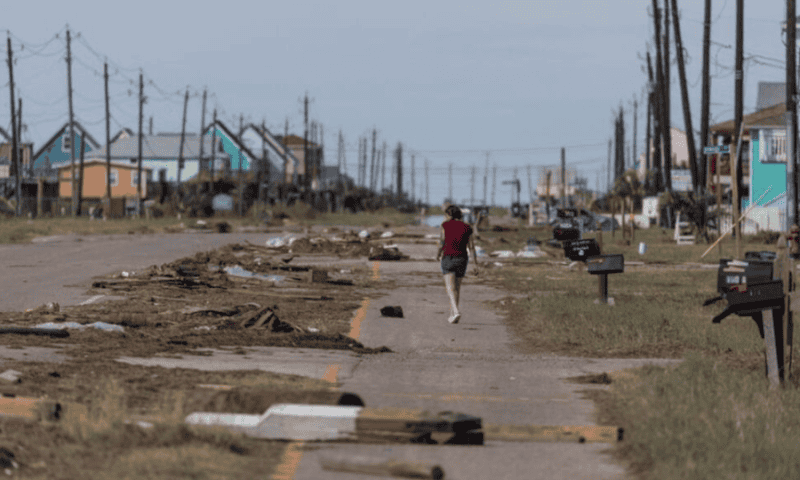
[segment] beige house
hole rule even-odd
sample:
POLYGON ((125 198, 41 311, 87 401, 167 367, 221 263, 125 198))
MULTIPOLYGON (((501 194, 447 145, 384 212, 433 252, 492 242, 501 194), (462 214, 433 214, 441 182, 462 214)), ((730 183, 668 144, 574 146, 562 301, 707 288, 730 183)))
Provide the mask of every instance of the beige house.
MULTIPOLYGON (((687 137, 685 132, 679 129, 672 127, 670 130, 672 140, 671 143, 671 155, 672 153, 671 165, 672 169, 689 169, 689 161, 687 137)), ((640 181, 644 181, 647 166, 645 152, 638 156, 638 162, 637 175, 640 181)), ((661 165, 664 164, 663 150, 659 156, 656 156, 652 137, 649 149, 650 156, 654 161, 658 161, 660 156, 661 165)), ((655 164, 650 167, 655 170, 655 164)))

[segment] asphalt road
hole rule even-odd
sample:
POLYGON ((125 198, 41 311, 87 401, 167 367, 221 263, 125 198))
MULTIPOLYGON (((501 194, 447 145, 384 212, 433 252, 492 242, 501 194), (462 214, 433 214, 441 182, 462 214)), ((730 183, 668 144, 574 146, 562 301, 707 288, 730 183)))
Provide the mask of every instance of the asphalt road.
MULTIPOLYGON (((484 423, 526 425, 593 425, 593 404, 579 392, 589 387, 568 382, 568 377, 612 371, 662 361, 575 358, 518 354, 501 318, 484 302, 501 298, 508 294, 466 278, 462 292, 463 319, 456 325, 447 324, 447 299, 436 263, 424 259, 433 257, 434 245, 400 245, 415 262, 382 262, 375 271, 374 282, 392 281, 382 298, 363 302, 362 313, 356 316, 351 334, 368 346, 388 345, 394 353, 358 357, 340 352, 310 352, 299 349, 284 349, 281 355, 255 349, 242 359, 252 368, 326 378, 341 383, 341 390, 358 393, 370 407, 423 408, 432 412, 448 410, 480 416, 484 423), (384 318, 378 310, 385 305, 402 305, 405 318, 384 318)), ((2 310, 19 311, 49 302, 71 305, 94 299, 83 293, 93 276, 144 268, 234 242, 264 243, 268 234, 242 233, 233 234, 189 233, 156 235, 66 236, 24 245, 0 246, 0 262, 8 273, 0 278, 2 310)), ((368 456, 442 465, 448 479, 623 479, 626 472, 605 453, 606 444, 552 443, 525 443, 490 441, 484 446, 316 444, 312 450, 292 446, 277 478, 300 480, 360 479, 366 476, 322 470, 319 460, 326 456, 368 456)), ((241 369, 223 353, 206 357, 191 356, 196 369, 241 369)), ((120 359, 132 363, 173 361, 177 359, 120 359)))
POLYGON ((29 244, 0 245, 0 265, 5 273, 0 276, 0 311, 20 311, 38 306, 48 302, 56 302, 63 306, 74 305, 93 299, 84 293, 94 277, 121 271, 134 271, 153 265, 163 264, 197 252, 211 250, 230 243, 249 241, 256 244, 263 244, 270 235, 263 233, 231 233, 225 234, 193 232, 176 234, 150 234, 81 236, 73 235, 42 237, 29 244))

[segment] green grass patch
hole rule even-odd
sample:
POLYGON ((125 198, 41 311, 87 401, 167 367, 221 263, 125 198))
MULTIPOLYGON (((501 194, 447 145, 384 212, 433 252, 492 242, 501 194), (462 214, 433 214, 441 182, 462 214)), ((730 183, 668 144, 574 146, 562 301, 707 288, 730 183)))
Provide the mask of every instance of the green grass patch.
POLYGON ((716 270, 679 270, 668 266, 628 268, 628 272, 609 276, 609 296, 615 300, 615 306, 594 303, 599 298, 598 277, 577 269, 570 269, 565 266, 540 262, 522 266, 505 267, 496 271, 496 277, 506 289, 518 293, 524 293, 525 297, 505 300, 509 313, 507 321, 524 351, 550 351, 575 355, 606 357, 653 357, 678 358, 688 351, 701 351, 709 353, 734 352, 745 354, 761 351, 763 345, 754 322, 748 318, 729 317, 720 325, 711 324, 711 318, 724 308, 719 304, 702 307, 702 301, 716 295, 716 270))
POLYGON ((638 370, 634 376, 613 381, 609 392, 595 391, 590 395, 597 401, 601 423, 621 426, 625 429, 624 440, 614 448, 615 455, 628 464, 639 478, 659 480, 724 478, 729 479, 779 479, 800 477, 800 462, 796 454, 800 439, 800 391, 794 384, 778 390, 769 390, 761 359, 754 357, 747 368, 731 368, 720 358, 692 354, 678 366, 669 368, 649 367, 638 370))

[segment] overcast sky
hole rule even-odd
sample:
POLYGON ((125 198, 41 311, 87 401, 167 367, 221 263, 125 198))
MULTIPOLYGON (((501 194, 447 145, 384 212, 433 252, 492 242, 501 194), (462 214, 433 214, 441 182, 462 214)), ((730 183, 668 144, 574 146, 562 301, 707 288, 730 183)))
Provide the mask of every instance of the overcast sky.
MULTIPOLYGON (((327 164, 336 164, 338 131, 346 137, 348 173, 355 174, 358 138, 377 128, 379 144, 386 140, 391 151, 401 141, 405 147, 406 185, 410 183, 410 153, 416 153, 416 197, 425 196, 424 161, 429 161, 430 202, 440 202, 448 193, 447 165, 454 163, 454 197, 464 199, 471 195, 471 166, 477 166, 475 197, 482 199, 486 151, 497 168, 496 203, 508 202, 510 189, 502 184, 518 169, 526 199, 528 165, 535 185, 540 167, 559 163, 561 146, 566 147, 567 164, 588 179, 589 188, 606 189, 608 148, 614 112, 621 106, 626 110, 627 140, 632 139, 634 98, 638 101, 637 151, 644 148, 646 72, 644 54, 654 44, 650 0, 545 0, 496 2, 428 1, 384 2, 343 0, 339 2, 301 1, 290 2, 141 0, 133 3, 75 0, 68 2, 15 2, 5 4, 0 27, 10 32, 13 44, 16 93, 23 101, 24 139, 39 148, 68 118, 66 68, 66 25, 72 34, 74 115, 100 143, 104 143, 103 60, 110 61, 111 135, 124 126, 137 131, 138 69, 145 77, 144 131, 152 115, 155 131, 180 132, 184 90, 190 88, 187 130, 200 131, 201 91, 208 88, 207 122, 215 107, 221 119, 237 128, 240 115, 282 134, 288 118, 291 133, 303 135, 302 98, 308 92, 311 118, 324 126, 327 164)), ((758 81, 784 81, 785 48, 781 40, 781 25, 785 19, 785 1, 745 2, 745 113, 754 110, 758 81)), ((713 0, 712 123, 733 117, 733 78, 736 0, 713 0)), ((699 128, 703 1, 679 0, 694 128, 699 128)), ((0 125, 8 129, 10 119, 7 67, 0 75, 0 125)), ((672 67, 672 125, 683 129, 677 66, 672 67)), ((490 171, 488 200, 493 189, 490 171)))

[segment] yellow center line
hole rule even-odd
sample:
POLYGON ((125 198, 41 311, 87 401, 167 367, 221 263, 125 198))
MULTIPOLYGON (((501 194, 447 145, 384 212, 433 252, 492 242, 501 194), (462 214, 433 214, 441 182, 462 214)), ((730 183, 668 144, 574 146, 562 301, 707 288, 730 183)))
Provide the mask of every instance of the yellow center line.
POLYGON ((366 316, 366 312, 370 302, 369 298, 363 298, 361 306, 357 311, 351 323, 351 329, 348 335, 349 337, 359 341, 361 325, 364 320, 366 316))
POLYGON ((287 446, 280 463, 276 468, 276 472, 272 476, 272 480, 293 480, 303 455, 302 448, 306 442, 300 441, 298 442, 292 442, 287 446))
POLYGON ((320 380, 326 381, 333 384, 337 383, 338 379, 338 374, 341 367, 339 364, 330 364, 327 368, 324 374, 320 380))
POLYGON ((372 263, 372 268, 373 274, 371 278, 373 280, 379 280, 380 278, 379 270, 380 268, 380 261, 376 261, 372 263))

